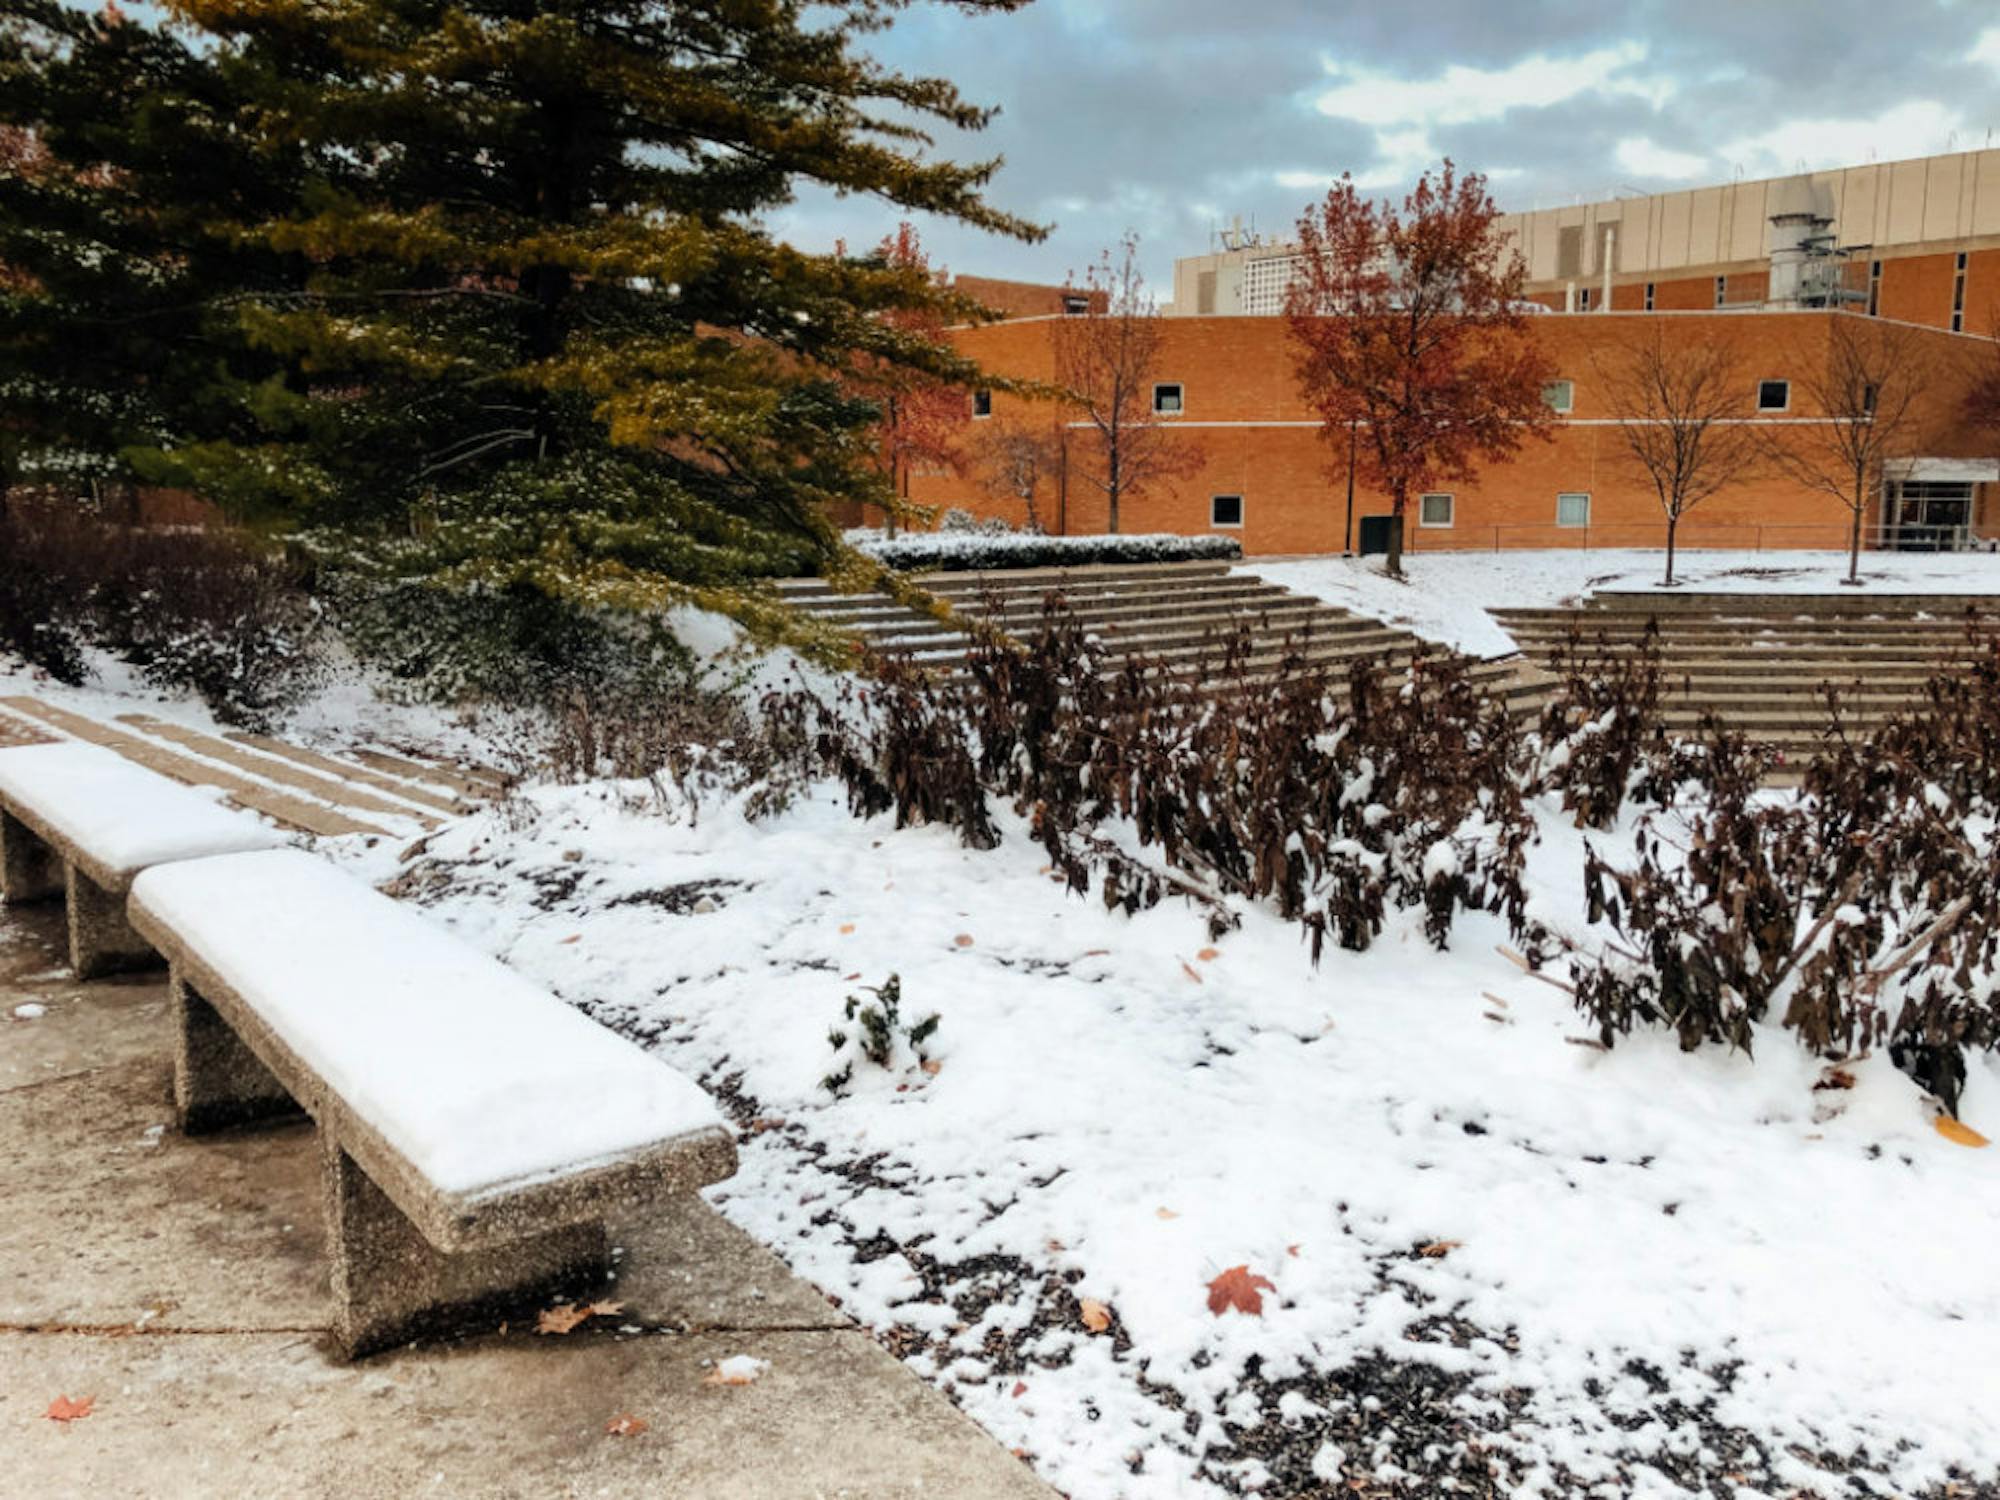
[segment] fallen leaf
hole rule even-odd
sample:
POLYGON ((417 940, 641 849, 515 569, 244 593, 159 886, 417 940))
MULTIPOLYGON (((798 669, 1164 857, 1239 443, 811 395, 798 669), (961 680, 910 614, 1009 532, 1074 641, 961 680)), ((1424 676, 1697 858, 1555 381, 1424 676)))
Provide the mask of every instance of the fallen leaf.
POLYGON ((604 1428, 608 1435, 623 1437, 637 1436, 648 1430, 649 1424, 643 1419, 630 1414, 620 1414, 609 1420, 604 1428))
POLYGON ((772 1130, 782 1128, 785 1123, 782 1117, 757 1117, 750 1122, 749 1129, 751 1134, 756 1135, 766 1133, 772 1130))
POLYGON ((1100 956, 1108 956, 1111 950, 1102 948, 1086 950, 1081 956, 1086 958, 1100 956))
POLYGON ((838 929, 840 934, 845 935, 852 934, 855 930, 855 923, 844 923, 838 929))
POLYGON ((1087 1298, 1078 1298, 1079 1315, 1086 1329, 1093 1333, 1102 1333, 1111 1326, 1111 1311, 1108 1305, 1100 1301, 1087 1298))
POLYGON ((1190 979, 1199 984, 1203 982, 1200 974, 1188 963, 1182 961, 1181 966, 1184 972, 1190 979))
POLYGON ((1231 1309, 1253 1316, 1261 1316, 1263 1303, 1261 1291, 1276 1291, 1275 1284, 1263 1276, 1252 1274, 1246 1264, 1225 1270, 1208 1284, 1208 1307, 1212 1314, 1219 1316, 1231 1309))
POLYGON ((1177 1212, 1163 1206, 1156 1210, 1156 1218, 1165 1221, 1176 1219, 1180 1216, 1177 1212))
POLYGON ((960 933, 954 937, 954 944, 961 948, 967 948, 974 945, 974 939, 970 934, 960 933))
POLYGON ((1454 1240, 1442 1240, 1419 1246, 1418 1254, 1427 1258, 1443 1258, 1453 1250, 1460 1247, 1462 1242, 1454 1240))
POLYGON ((615 1316, 624 1309, 621 1302, 600 1301, 587 1304, 561 1305, 542 1311, 537 1318, 536 1333, 546 1335, 566 1335, 593 1316, 615 1316))
POLYGON ((1219 950, 1212 947, 1205 947, 1197 952, 1196 958, 1203 962, 1210 962, 1219 957, 1219 950))
POLYGON ((1842 1090, 1852 1089, 1855 1085, 1855 1075, 1845 1068, 1829 1065, 1823 1072, 1822 1076, 1813 1086, 1813 1091, 1842 1090))
POLYGON ((1023 1382, 1017 1381, 1012 1388, 1010 1393, 1013 1398, 1018 1398, 1027 1392, 1028 1386, 1023 1382))
POLYGON ((925 1058, 920 1065, 922 1071, 928 1075, 935 1076, 941 1071, 941 1061, 933 1058, 925 1058))
POLYGON ((1290 1258, 1298 1258, 1300 1254, 1300 1244, 1294 1243, 1287 1246, 1287 1253, 1290 1258))
POLYGON ((1960 1145, 1980 1149, 1990 1144, 1987 1138, 1959 1121, 1941 1113, 1934 1122, 1937 1132, 1946 1139, 1960 1145))
POLYGON ((580 941, 582 933, 575 933, 561 940, 559 945, 572 945, 580 941))
POLYGON ((94 1397, 87 1396, 78 1401, 72 1401, 66 1394, 57 1396, 44 1415, 49 1419, 63 1423, 68 1423, 91 1415, 94 1405, 94 1397))
POLYGON ((862 978, 861 971, 857 971, 843 976, 843 982, 852 982, 862 978))

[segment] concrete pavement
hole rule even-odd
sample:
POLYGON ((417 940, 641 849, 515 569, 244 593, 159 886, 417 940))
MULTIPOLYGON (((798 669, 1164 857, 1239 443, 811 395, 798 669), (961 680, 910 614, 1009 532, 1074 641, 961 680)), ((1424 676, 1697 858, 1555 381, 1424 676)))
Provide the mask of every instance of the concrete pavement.
POLYGON ((518 1325, 466 1340, 409 1347, 348 1367, 331 1359, 315 1152, 308 1123, 189 1139, 171 1128, 165 982, 152 975, 76 985, 61 969, 60 908, 0 909, 0 1498, 102 1497, 549 1497, 698 1496, 705 1500, 1052 1500, 1030 1472, 761 1247, 698 1202, 611 1229, 625 1251, 615 1292, 625 1311, 554 1338, 518 1325), (714 1362, 737 1354, 769 1362, 753 1385, 709 1383, 714 1362), (90 1415, 65 1425, 44 1415, 57 1396, 94 1400, 90 1415), (636 1436, 607 1433, 606 1424, 626 1414, 647 1424, 636 1436))

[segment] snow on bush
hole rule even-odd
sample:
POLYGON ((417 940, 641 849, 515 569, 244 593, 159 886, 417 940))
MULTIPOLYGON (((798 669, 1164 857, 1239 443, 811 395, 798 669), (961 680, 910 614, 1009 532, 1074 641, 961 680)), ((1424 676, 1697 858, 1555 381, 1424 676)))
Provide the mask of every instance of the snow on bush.
POLYGON ((859 549, 891 568, 903 571, 932 570, 956 571, 1103 564, 1238 560, 1243 552, 1236 538, 1163 534, 1072 536, 951 531, 887 537, 872 532, 855 541, 859 549))

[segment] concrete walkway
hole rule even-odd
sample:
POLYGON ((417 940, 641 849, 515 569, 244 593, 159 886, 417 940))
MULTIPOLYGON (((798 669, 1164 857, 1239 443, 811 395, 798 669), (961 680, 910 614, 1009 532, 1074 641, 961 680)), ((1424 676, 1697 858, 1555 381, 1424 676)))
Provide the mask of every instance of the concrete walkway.
POLYGON ((1051 1500, 1053 1492, 766 1251, 700 1204, 612 1230, 625 1252, 616 1291, 625 1313, 554 1338, 517 1326, 456 1343, 413 1346, 350 1367, 333 1363, 323 1347, 328 1315, 315 1153, 308 1123, 188 1140, 171 1128, 165 983, 155 975, 77 985, 60 969, 60 908, 0 909, 0 1498, 285 1496, 700 1497, 704 1500, 1051 1500), (747 1353, 770 1367, 747 1387, 707 1383, 713 1361, 747 1353), (90 1415, 65 1425, 44 1415, 58 1396, 95 1401, 90 1415), (627 1414, 648 1424, 638 1435, 611 1435, 606 1424, 627 1414))

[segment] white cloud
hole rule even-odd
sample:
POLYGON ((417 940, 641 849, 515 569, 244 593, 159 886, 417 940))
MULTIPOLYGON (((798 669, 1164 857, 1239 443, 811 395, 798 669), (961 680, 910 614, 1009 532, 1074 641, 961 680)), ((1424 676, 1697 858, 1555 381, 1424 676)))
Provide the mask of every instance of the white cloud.
POLYGON ((1793 172, 1921 156, 1945 151, 1955 144, 1968 149, 1976 143, 1961 114, 1934 100, 1916 100, 1893 107, 1871 118, 1792 118, 1756 135, 1741 137, 1718 148, 1716 155, 1741 168, 1745 176, 1781 175, 1793 172))
POLYGON ((1970 51, 1965 55, 1968 61, 1983 62, 2000 71, 2000 27, 1993 27, 1981 32, 1970 51))
POLYGON ((1451 64, 1433 78, 1413 79, 1328 61, 1326 68, 1338 85, 1316 97, 1315 108, 1330 117, 1351 119, 1372 127, 1453 125, 1496 119, 1517 108, 1547 107, 1589 93, 1642 97, 1657 107, 1674 91, 1671 79, 1634 76, 1628 71, 1645 60, 1647 49, 1643 42, 1632 41, 1564 58, 1538 52, 1498 70, 1451 64))
POLYGON ((1676 150, 1659 145, 1647 137, 1628 137, 1619 141, 1615 150, 1616 161, 1623 170, 1640 177, 1675 180, 1684 180, 1703 175, 1710 170, 1710 158, 1703 154, 1676 150))

